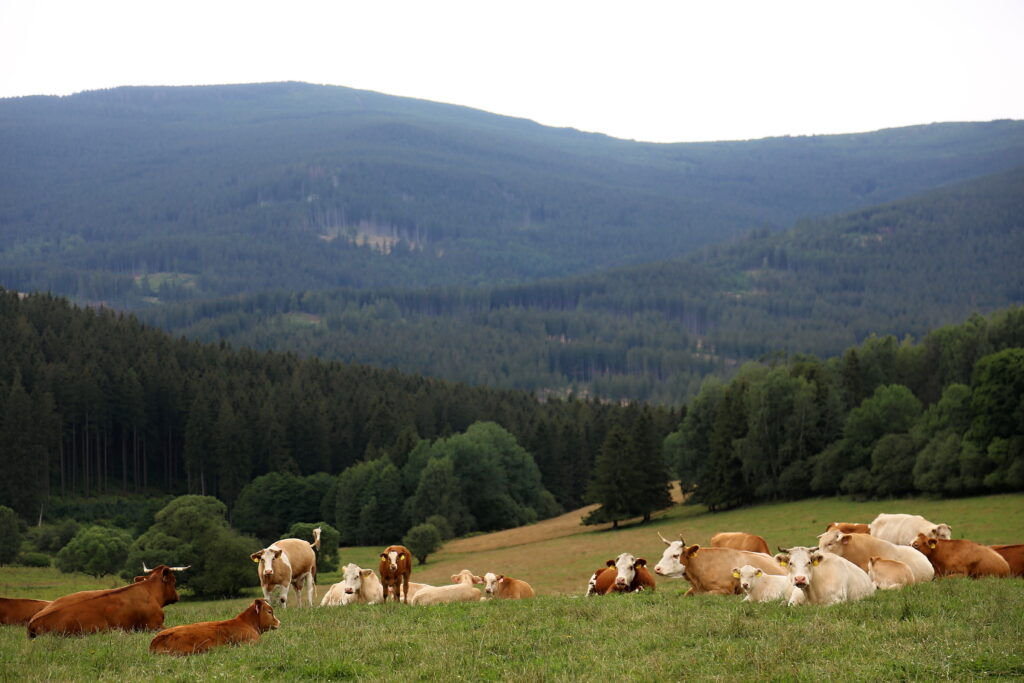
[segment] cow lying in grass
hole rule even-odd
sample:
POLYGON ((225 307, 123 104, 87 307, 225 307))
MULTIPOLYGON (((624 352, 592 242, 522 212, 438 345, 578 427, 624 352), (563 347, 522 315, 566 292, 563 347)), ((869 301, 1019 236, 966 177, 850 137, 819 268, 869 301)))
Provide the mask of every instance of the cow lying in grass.
POLYGON ((332 585, 322 599, 320 606, 336 606, 352 604, 375 604, 383 602, 383 587, 377 576, 372 569, 363 569, 350 562, 342 571, 342 581, 332 585))
POLYGON ((0 598, 0 624, 7 625, 26 625, 36 613, 50 604, 50 601, 44 600, 17 598, 0 598))
POLYGON ((586 596, 598 596, 613 593, 626 593, 655 590, 656 584, 654 579, 646 567, 647 561, 643 558, 637 558, 628 553, 622 553, 615 559, 609 559, 606 563, 606 567, 601 568, 594 572, 589 581, 586 596))
POLYGON ((816 547, 794 547, 789 549, 780 548, 780 553, 775 556, 776 561, 782 566, 787 568, 789 578, 794 588, 787 603, 791 606, 802 604, 814 604, 827 605, 860 599, 873 593, 876 589, 867 573, 856 565, 842 557, 831 553, 823 552, 816 547))
POLYGON ((474 583, 484 583, 483 579, 475 575, 470 571, 465 569, 452 576, 453 585, 425 587, 416 592, 409 602, 410 605, 419 605, 424 606, 463 601, 479 601, 481 597, 480 591, 473 586, 474 583))
POLYGON ((488 572, 484 575, 485 593, 485 598, 504 599, 521 599, 533 597, 535 593, 529 583, 518 579, 488 572))
POLYGON ((766 574, 762 569, 749 565, 744 566, 733 569, 733 577, 738 580, 741 591, 745 594, 743 601, 750 602, 767 602, 789 599, 794 588, 787 575, 766 574))
POLYGON ((189 624, 173 627, 160 632, 152 640, 148 649, 154 653, 181 655, 199 654, 220 646, 233 645, 258 641, 262 633, 280 627, 280 622, 274 615, 273 609, 265 599, 256 599, 248 608, 232 619, 189 624))

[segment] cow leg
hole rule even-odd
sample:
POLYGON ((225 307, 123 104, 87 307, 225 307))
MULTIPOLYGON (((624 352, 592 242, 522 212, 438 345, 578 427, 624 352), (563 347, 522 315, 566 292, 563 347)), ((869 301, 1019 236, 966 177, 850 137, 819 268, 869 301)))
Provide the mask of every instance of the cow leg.
POLYGON ((408 603, 408 594, 409 574, 403 575, 402 586, 404 592, 404 596, 398 601, 408 603))

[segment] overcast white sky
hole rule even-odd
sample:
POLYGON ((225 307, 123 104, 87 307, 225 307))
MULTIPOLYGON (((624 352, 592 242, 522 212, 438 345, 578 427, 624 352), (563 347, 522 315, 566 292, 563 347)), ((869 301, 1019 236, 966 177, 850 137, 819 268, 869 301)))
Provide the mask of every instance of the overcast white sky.
POLYGON ((187 85, 295 80, 340 85, 457 104, 623 138, 667 142, 849 132, 920 123, 1024 117, 1024 0, 898 0, 730 1, 618 2, 544 0, 540 2, 337 0, 333 1, 191 0, 0 0, 0 98, 33 94, 60 94, 125 85, 187 85))

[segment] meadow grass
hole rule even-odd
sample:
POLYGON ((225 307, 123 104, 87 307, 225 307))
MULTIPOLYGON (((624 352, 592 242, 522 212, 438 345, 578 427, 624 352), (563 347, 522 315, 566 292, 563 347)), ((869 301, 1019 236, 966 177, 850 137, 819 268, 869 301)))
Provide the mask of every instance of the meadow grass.
MULTIPOLYGON (((829 521, 868 521, 879 511, 909 511, 952 524, 955 535, 993 543, 1018 541, 1024 509, 1022 494, 949 501, 897 501, 882 504, 824 500, 766 506, 710 515, 694 507, 677 507, 650 524, 611 532, 591 531, 479 553, 440 553, 423 566, 414 567, 413 579, 437 584, 465 565, 480 574, 492 569, 527 579, 538 589, 538 598, 526 601, 495 601, 423 607, 390 605, 278 610, 283 626, 255 644, 183 659, 148 654, 152 633, 108 633, 79 638, 42 637, 29 641, 23 627, 0 627, 0 681, 157 679, 173 681, 220 680, 525 680, 529 681, 610 680, 643 681, 694 678, 714 680, 850 680, 1019 678, 1024 675, 1024 579, 947 579, 894 591, 881 591, 859 602, 826 607, 788 608, 781 604, 747 604, 735 596, 681 597, 688 583, 659 578, 656 592, 603 598, 580 598, 591 571, 618 552, 646 553, 653 563, 663 547, 656 532, 704 543, 717 530, 743 529, 763 534, 772 544, 810 544, 829 521)), ((105 586, 118 580, 59 574, 53 569, 0 568, 0 584, 6 597, 53 597, 75 590, 105 586)), ((252 595, 224 601, 184 601, 166 607, 166 626, 232 617, 246 607, 252 595)), ((380 548, 343 549, 342 561, 373 567, 380 548)), ((338 577, 336 573, 319 577, 319 595, 338 577)))

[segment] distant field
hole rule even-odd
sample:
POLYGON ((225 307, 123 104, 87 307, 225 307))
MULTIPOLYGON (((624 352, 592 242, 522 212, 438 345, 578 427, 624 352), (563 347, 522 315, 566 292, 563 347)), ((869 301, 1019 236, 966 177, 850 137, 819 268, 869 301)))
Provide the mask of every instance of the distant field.
MULTIPOLYGON (((702 596, 684 599, 685 581, 660 580, 655 593, 587 599, 580 597, 591 571, 624 550, 656 560, 663 546, 656 533, 702 543, 715 531, 744 529, 765 535, 771 545, 810 544, 829 521, 868 521, 881 511, 915 512, 952 525, 955 535, 989 543, 1021 541, 1024 536, 1024 494, 945 501, 918 500, 865 503, 826 499, 759 507, 711 515, 696 507, 674 507, 652 523, 611 532, 581 527, 568 535, 487 550, 465 551, 466 538, 414 568, 413 579, 438 584, 465 566, 478 573, 494 570, 528 579, 541 595, 527 602, 478 603, 419 608, 396 605, 282 610, 282 629, 265 635, 260 644, 184 659, 151 656, 146 649, 152 633, 104 634, 70 640, 48 636, 29 642, 22 627, 0 627, 0 681, 154 679, 182 681, 221 679, 368 680, 677 680, 683 678, 742 679, 939 679, 1016 678, 1024 675, 1024 580, 943 580, 898 591, 881 592, 861 602, 824 608, 742 604, 738 597, 702 596)), ((51 569, 0 568, 0 595, 51 598, 68 591, 109 585, 117 580, 62 575, 51 569)), ((252 598, 212 602, 186 601, 167 607, 167 626, 235 616, 252 598)), ((342 549, 342 561, 373 567, 380 548, 342 549)), ((320 594, 338 576, 321 575, 320 594)))

